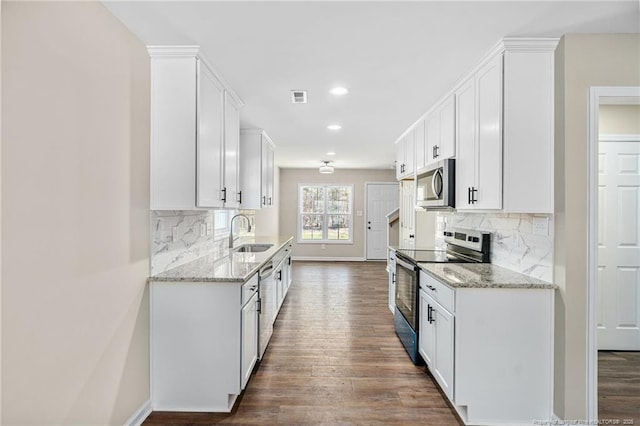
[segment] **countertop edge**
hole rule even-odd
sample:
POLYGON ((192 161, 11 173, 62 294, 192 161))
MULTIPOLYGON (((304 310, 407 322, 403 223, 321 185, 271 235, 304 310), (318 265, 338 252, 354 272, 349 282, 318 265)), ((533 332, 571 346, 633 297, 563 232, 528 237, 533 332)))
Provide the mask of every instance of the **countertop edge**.
MULTIPOLYGON (((272 260, 275 255, 287 245, 292 242, 294 237, 292 236, 278 245, 275 249, 271 248, 272 252, 270 256, 266 257, 262 262, 258 264, 242 277, 199 277, 185 276, 175 277, 151 276, 147 278, 147 284, 160 283, 243 283, 252 277, 268 262, 272 260)), ((232 254, 228 254, 215 260, 215 262, 223 260, 232 254)), ((176 267, 177 268, 187 265, 192 262, 188 262, 187 264, 176 267)), ((262 238, 258 237, 257 240, 267 238, 265 237, 262 238)), ((200 258, 192 261, 193 262, 197 262, 200 258)), ((255 242, 259 244, 262 242, 255 242)), ((164 271, 163 274, 167 272, 168 271, 164 271)))
POLYGON ((560 288, 557 284, 549 283, 543 281, 509 269, 496 265, 487 263, 481 264, 466 264, 446 263, 447 267, 464 269, 464 266, 477 265, 483 265, 487 267, 499 269, 506 271, 510 274, 523 276, 528 280, 532 280, 537 282, 520 283, 522 284, 505 282, 501 283, 486 284, 474 282, 462 282, 458 283, 452 282, 445 277, 433 271, 426 269, 431 265, 443 265, 441 264, 417 263, 420 270, 428 274, 433 278, 438 280, 443 284, 453 289, 506 289, 529 290, 556 290, 560 288))

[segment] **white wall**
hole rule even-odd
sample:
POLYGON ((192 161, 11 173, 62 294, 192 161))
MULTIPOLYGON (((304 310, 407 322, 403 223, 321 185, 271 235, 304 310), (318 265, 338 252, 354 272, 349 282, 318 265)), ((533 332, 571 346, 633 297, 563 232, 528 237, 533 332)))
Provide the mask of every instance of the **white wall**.
POLYGON ((334 174, 320 174, 317 169, 287 169, 283 168, 280 172, 280 234, 284 236, 294 236, 294 244, 293 251, 295 257, 329 258, 364 259, 365 255, 365 238, 364 229, 365 207, 365 182, 396 182, 395 171, 391 170, 341 169, 336 168, 334 174), (321 244, 309 243, 297 244, 297 208, 298 184, 312 184, 314 183, 347 184, 354 184, 354 203, 353 244, 327 244, 325 249, 321 249, 321 244), (363 211, 363 216, 357 216, 356 211, 363 211))
POLYGON ((555 100, 556 121, 555 132, 555 166, 554 281, 560 288, 556 301, 555 324, 555 368, 554 409, 557 415, 564 419, 587 419, 587 410, 587 266, 588 158, 588 144, 589 88, 593 86, 640 86, 640 35, 625 34, 611 35, 576 35, 563 36, 556 51, 555 100))
POLYGON ((599 110, 599 133, 606 135, 612 134, 635 135, 640 134, 640 105, 600 105, 599 110))
POLYGON ((98 2, 2 2, 2 192, 2 423, 8 425, 121 425, 149 398, 148 297, 146 282, 149 266, 149 61, 145 47, 98 2))

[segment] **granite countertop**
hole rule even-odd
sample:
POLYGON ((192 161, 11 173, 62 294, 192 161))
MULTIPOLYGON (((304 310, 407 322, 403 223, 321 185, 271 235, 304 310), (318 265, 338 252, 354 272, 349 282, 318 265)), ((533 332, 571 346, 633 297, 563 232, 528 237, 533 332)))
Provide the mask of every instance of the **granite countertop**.
POLYGON ((221 257, 211 254, 161 273, 149 277, 149 282, 245 282, 253 275, 282 248, 293 240, 293 237, 257 237, 250 241, 244 241, 237 245, 252 244, 274 244, 271 248, 263 252, 248 253, 231 251, 228 255, 221 257))
POLYGON ((419 263, 419 267, 427 273, 447 285, 454 288, 503 288, 526 289, 557 289, 558 286, 496 265, 485 263, 419 263))

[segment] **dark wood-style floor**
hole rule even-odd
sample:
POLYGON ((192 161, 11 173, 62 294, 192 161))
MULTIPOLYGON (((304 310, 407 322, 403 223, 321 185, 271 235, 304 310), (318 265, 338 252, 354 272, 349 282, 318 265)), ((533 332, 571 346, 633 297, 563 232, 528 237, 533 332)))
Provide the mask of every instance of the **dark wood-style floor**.
POLYGON ((387 306, 387 276, 383 262, 295 262, 292 286, 275 324, 275 331, 263 361, 252 377, 242 397, 231 414, 153 412, 144 425, 270 424, 386 424, 455 425, 462 424, 449 406, 425 368, 413 365, 394 332, 392 316, 387 306))
POLYGON ((628 352, 600 351, 598 358, 598 409, 599 419, 614 419, 622 421, 626 419, 633 419, 635 425, 640 425, 640 352, 628 352))

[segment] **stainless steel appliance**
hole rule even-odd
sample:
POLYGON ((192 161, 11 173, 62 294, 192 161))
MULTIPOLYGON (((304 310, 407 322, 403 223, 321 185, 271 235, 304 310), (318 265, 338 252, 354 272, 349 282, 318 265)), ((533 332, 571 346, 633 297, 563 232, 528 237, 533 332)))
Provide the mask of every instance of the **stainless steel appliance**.
POLYGON ((445 159, 433 164, 428 170, 418 176, 417 180, 416 207, 420 207, 429 210, 446 210, 455 208, 455 159, 445 159))
POLYGON ((276 285, 273 274, 274 270, 273 261, 269 261, 259 272, 259 337, 259 351, 258 356, 261 361, 269 341, 273 332, 273 319, 276 309, 275 286, 276 285))
POLYGON ((419 263, 443 263, 447 262, 464 263, 472 262, 479 263, 488 263, 490 259, 490 233, 464 229, 451 229, 444 232, 444 238, 447 244, 446 250, 426 250, 400 249, 396 250, 395 285, 395 307, 394 318, 395 330, 413 362, 418 365, 422 359, 418 356, 419 320, 418 304, 419 284, 419 263))

